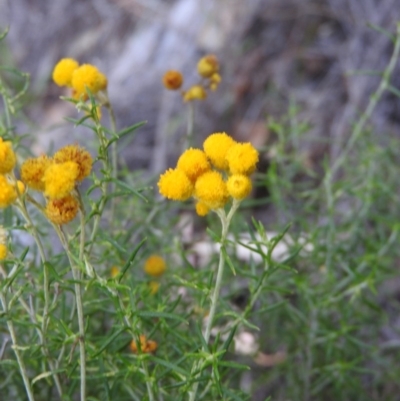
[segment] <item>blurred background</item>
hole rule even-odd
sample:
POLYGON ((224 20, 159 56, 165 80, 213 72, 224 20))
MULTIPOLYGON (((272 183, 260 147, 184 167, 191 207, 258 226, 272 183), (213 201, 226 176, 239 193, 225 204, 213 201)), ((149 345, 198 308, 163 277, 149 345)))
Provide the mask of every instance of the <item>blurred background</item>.
MULTIPOLYGON (((81 63, 93 63, 109 78, 109 94, 116 111, 118 129, 146 119, 147 124, 139 130, 134 141, 121 154, 130 168, 144 169, 154 175, 174 164, 179 151, 176 144, 185 129, 187 112, 178 93, 169 92, 162 87, 161 78, 166 69, 177 69, 183 71, 186 87, 197 81, 196 64, 199 58, 208 53, 214 53, 220 59, 222 82, 218 90, 196 105, 195 136, 199 146, 206 136, 215 131, 225 131, 240 140, 251 140, 256 146, 267 145, 273 140, 267 127, 268 117, 286 114, 290 105, 297 105, 299 119, 311 126, 298 145, 309 167, 317 169, 326 154, 335 158, 352 125, 381 79, 371 72, 382 70, 387 65, 393 46, 386 36, 371 28, 371 24, 393 33, 400 16, 399 0, 96 0, 71 1, 67 0, 0 0, 0 26, 11 28, 1 53, 4 63, 14 65, 31 75, 32 96, 27 112, 28 120, 33 122, 37 140, 33 149, 35 153, 44 152, 57 137, 57 142, 84 141, 81 135, 88 135, 86 131, 73 130, 70 124, 62 124, 63 117, 77 115, 73 107, 58 98, 65 93, 51 81, 51 72, 57 61, 64 57, 73 57, 81 63)), ((398 98, 387 94, 373 115, 373 122, 381 141, 399 131, 400 103, 398 98)), ((399 66, 392 85, 400 87, 399 66)), ((28 128, 20 127, 21 133, 28 128)))

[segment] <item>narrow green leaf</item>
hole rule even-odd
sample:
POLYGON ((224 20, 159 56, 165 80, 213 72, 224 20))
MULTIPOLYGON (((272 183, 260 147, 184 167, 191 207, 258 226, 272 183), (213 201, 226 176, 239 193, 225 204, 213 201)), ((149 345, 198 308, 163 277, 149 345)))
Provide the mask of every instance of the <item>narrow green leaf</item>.
POLYGON ((156 363, 166 367, 174 372, 176 372, 186 378, 187 376, 187 372, 175 364, 171 362, 164 360, 154 356, 152 356, 151 359, 152 361, 156 362, 156 363))
POLYGON ((109 141, 106 147, 107 148, 114 142, 123 137, 132 133, 142 126, 146 124, 148 122, 146 121, 141 121, 141 122, 134 124, 120 131, 111 139, 109 141))
POLYGON ((372 23, 367 23, 367 26, 372 29, 384 35, 390 39, 394 44, 396 40, 396 37, 391 33, 383 28, 372 23))
POLYGON ((32 385, 33 385, 38 381, 46 378, 51 376, 55 374, 64 372, 64 369, 56 369, 58 370, 44 372, 35 377, 32 381, 32 385))
POLYGON ((0 41, 2 41, 7 35, 9 31, 9 27, 8 25, 0 35, 0 41))
POLYGON ((129 330, 129 328, 124 326, 107 339, 100 348, 95 354, 91 355, 91 358, 95 358, 96 357, 104 351, 110 343, 111 343, 122 333, 127 330, 129 330))
POLYGON ((228 361, 219 361, 218 364, 219 366, 223 366, 225 367, 238 369, 245 370, 250 370, 250 367, 246 365, 241 364, 236 362, 228 361))
POLYGON ((140 311, 136 313, 136 315, 142 318, 162 318, 167 319, 178 320, 184 323, 188 324, 188 321, 180 316, 175 314, 166 312, 146 311, 140 311))
POLYGON ((122 269, 121 274, 118 280, 119 284, 130 266, 136 255, 144 243, 147 239, 148 238, 144 238, 135 248, 132 252, 130 256, 122 269))
POLYGON ((147 203, 148 202, 147 198, 146 198, 137 191, 132 188, 127 184, 122 181, 119 180, 114 178, 110 178, 109 181, 111 181, 115 183, 119 186, 130 192, 130 193, 135 195, 137 196, 147 203))

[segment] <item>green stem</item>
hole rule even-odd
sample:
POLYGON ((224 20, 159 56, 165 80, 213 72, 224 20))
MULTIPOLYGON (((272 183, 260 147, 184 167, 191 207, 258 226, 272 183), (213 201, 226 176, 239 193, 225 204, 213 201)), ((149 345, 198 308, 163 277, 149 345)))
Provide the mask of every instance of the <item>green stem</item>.
POLYGON ((351 149, 362 133, 362 131, 366 123, 371 116, 376 106, 384 93, 390 85, 390 79, 399 57, 400 49, 400 24, 398 22, 395 41, 393 52, 390 60, 382 75, 382 79, 377 89, 370 99, 366 109, 355 126, 349 139, 345 147, 330 169, 325 178, 325 180, 331 180, 336 172, 342 165, 351 149))
MULTIPOLYGON (((141 363, 143 371, 145 375, 146 383, 147 390, 149 398, 149 401, 155 401, 155 397, 154 394, 153 389, 150 382, 150 376, 146 365, 144 361, 141 362, 141 363)), ((132 325, 130 321, 128 316, 125 313, 126 309, 123 304, 120 293, 117 290, 116 294, 113 294, 117 299, 119 307, 123 315, 126 325, 132 329, 132 325)))
MULTIPOLYGON (((111 164, 112 170, 111 174, 112 178, 117 179, 118 174, 118 170, 117 157, 118 157, 117 150, 117 141, 114 141, 111 145, 111 164)), ((116 119, 114 110, 109 100, 107 95, 108 102, 104 105, 108 110, 110 117, 111 129, 114 134, 118 133, 117 132, 116 127, 116 119)), ((110 220, 108 221, 112 222, 115 210, 115 206, 116 198, 114 197, 111 201, 110 220)), ((111 185, 111 193, 115 192, 116 185, 114 181, 111 185)))
MULTIPOLYGON (((113 179, 117 179, 117 143, 113 142, 111 145, 111 163, 108 153, 107 147, 109 142, 99 121, 96 121, 96 132, 99 140, 101 152, 103 156, 102 161, 105 172, 113 179)), ((95 237, 99 228, 101 218, 105 207, 108 190, 108 183, 104 181, 101 185, 102 197, 98 207, 97 213, 95 217, 92 232, 90 238, 90 244, 87 251, 88 255, 91 253, 95 237)), ((111 128, 114 133, 116 133, 116 120, 114 111, 108 98, 108 94, 106 94, 104 105, 107 109, 110 116, 111 128)), ((115 197, 111 201, 111 206, 109 222, 112 223, 115 209, 115 197)), ((115 190, 115 183, 111 183, 110 188, 111 192, 115 190)))
POLYGON ((193 140, 194 120, 194 116, 195 112, 194 103, 195 102, 192 101, 188 102, 188 117, 186 135, 185 139, 183 142, 183 150, 187 149, 192 146, 193 146, 193 140))
MULTIPOLYGON (((58 225, 53 225, 66 252, 71 268, 74 281, 76 306, 77 311, 79 335, 80 368, 80 391, 81 401, 86 401, 86 363, 85 340, 85 333, 83 309, 82 296, 81 292, 82 290, 80 281, 81 279, 81 272, 74 262, 69 246, 69 244, 63 232, 58 225)), ((81 233, 84 231, 82 226, 81 233)), ((84 219, 83 222, 84 225, 84 219)))
MULTIPOLYGON (((41 342, 43 355, 45 356, 50 368, 53 373, 53 379, 60 397, 62 397, 62 387, 57 373, 54 372, 55 368, 47 348, 46 339, 46 335, 49 319, 50 290, 49 275, 49 270, 47 264, 43 245, 39 235, 31 219, 25 204, 22 200, 16 204, 18 208, 28 225, 27 229, 33 237, 37 245, 43 266, 43 279, 44 299, 44 303, 42 321, 41 330, 38 330, 40 342, 41 342)), ((32 315, 30 319, 37 323, 35 315, 32 315)))
MULTIPOLYGON (((239 207, 240 201, 234 200, 228 215, 226 215, 224 210, 219 208, 216 212, 221 221, 222 226, 221 241, 220 239, 221 245, 219 253, 219 261, 217 271, 217 275, 211 299, 211 304, 204 336, 205 343, 208 344, 210 337, 213 325, 217 307, 221 288, 225 263, 224 251, 225 249, 225 244, 231 220, 238 207, 239 207)), ((199 383, 197 380, 193 385, 192 389, 189 392, 189 401, 195 401, 199 383)), ((193 365, 192 372, 197 371, 201 365, 201 361, 193 365)), ((206 347, 203 345, 203 351, 207 351, 206 347)))
POLYGON ((5 296, 4 296, 3 292, 0 292, 0 299, 2 304, 3 310, 7 317, 7 324, 8 328, 12 341, 14 353, 15 353, 20 370, 21 375, 24 383, 25 388, 29 401, 35 401, 31 385, 29 380, 24 362, 20 353, 16 335, 13 323, 8 315, 9 312, 5 296))

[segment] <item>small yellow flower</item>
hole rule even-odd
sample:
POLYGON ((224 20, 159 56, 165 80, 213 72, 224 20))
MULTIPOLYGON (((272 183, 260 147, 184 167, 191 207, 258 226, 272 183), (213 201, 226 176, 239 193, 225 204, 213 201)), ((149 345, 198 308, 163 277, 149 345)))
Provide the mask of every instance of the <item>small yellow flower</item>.
POLYGON ((68 223, 73 220, 76 216, 78 212, 79 207, 79 203, 77 199, 71 195, 67 195, 66 197, 59 199, 53 199, 49 200, 46 206, 45 212, 50 221, 56 224, 60 225, 68 223))
POLYGON ((162 81, 165 88, 171 90, 176 90, 180 88, 182 86, 183 82, 183 78, 182 74, 178 71, 174 70, 168 70, 164 75, 162 81))
POLYGON ((224 132, 219 133, 215 133, 209 136, 205 141, 203 145, 204 150, 207 156, 215 167, 221 170, 228 170, 228 163, 226 159, 226 155, 228 151, 236 142, 228 135, 224 132))
POLYGON ((40 191, 44 191, 45 185, 43 179, 45 172, 49 166, 53 163, 53 160, 45 155, 36 158, 32 158, 28 159, 22 164, 21 169, 21 180, 30 188, 40 191))
POLYGON ((88 89, 94 94, 106 88, 107 84, 107 79, 95 66, 88 64, 83 64, 78 68, 74 71, 72 77, 73 97, 79 99, 83 95, 84 99, 88 96, 85 96, 88 89))
POLYGON ((202 100, 206 99, 207 95, 207 94, 203 86, 199 85, 195 85, 191 87, 187 90, 187 91, 183 93, 183 98, 184 102, 186 102, 194 100, 202 100))
POLYGON ((195 182, 197 178, 207 171, 211 170, 211 167, 206 155, 202 150, 198 149, 190 148, 183 153, 178 160, 177 165, 177 169, 183 171, 192 182, 195 182))
POLYGON ((192 183, 185 173, 180 170, 176 169, 168 169, 165 173, 161 175, 158 183, 159 191, 163 196, 171 200, 184 201, 191 197, 193 192, 193 185, 192 183))
POLYGON ((251 143, 237 143, 228 150, 226 157, 229 165, 229 169, 232 174, 242 174, 249 175, 255 170, 259 157, 258 151, 255 149, 251 143))
POLYGON ((252 183, 249 177, 245 175, 239 174, 235 174, 230 176, 227 182, 227 188, 229 193, 234 199, 241 200, 248 196, 252 189, 252 183))
POLYGON ((26 189, 24 183, 22 181, 18 180, 17 180, 16 184, 17 186, 18 194, 20 195, 24 194, 26 189))
POLYGON ((201 202, 197 202, 195 206, 196 210, 196 213, 200 216, 205 216, 209 213, 210 209, 207 205, 201 202))
POLYGON ((155 294, 158 292, 160 285, 161 284, 157 281, 151 281, 147 284, 149 285, 150 293, 154 295, 155 294))
POLYGON ((0 261, 6 259, 7 255, 7 246, 4 244, 0 244, 0 261))
POLYGON ((71 58, 64 58, 57 63, 53 71, 52 77, 54 82, 59 86, 72 86, 72 77, 73 73, 79 66, 78 62, 71 58))
POLYGON ((200 59, 197 65, 197 68, 198 72, 202 77, 207 78, 211 77, 213 74, 218 72, 219 70, 219 63, 217 57, 214 55, 210 54, 205 56, 200 59))
POLYGON ((10 205, 15 201, 17 197, 17 193, 15 187, 11 184, 9 182, 5 176, 4 175, 0 175, 0 208, 5 208, 10 205))
POLYGON ((229 196, 226 186, 221 174, 215 171, 209 171, 204 174, 197 179, 195 186, 195 195, 197 199, 211 209, 217 209, 221 208, 225 205, 228 200, 229 196))
POLYGON ((144 271, 149 275, 154 277, 158 277, 164 274, 164 273, 166 269, 166 265, 165 261, 161 256, 155 255, 151 255, 146 261, 144 267, 144 271))
POLYGON ((215 91, 218 87, 221 81, 221 77, 219 73, 214 73, 210 78, 210 89, 213 91, 215 91))
POLYGON ((112 266, 110 272, 111 279, 112 278, 116 278, 120 273, 120 268, 116 266, 112 266))
POLYGON ((77 163, 70 161, 62 163, 57 164, 55 163, 50 165, 46 170, 44 174, 43 180, 45 184, 45 189, 44 191, 45 195, 52 199, 59 199, 64 198, 72 191, 75 186, 76 180, 78 176, 79 172, 79 167, 77 163))
POLYGON ((78 181, 82 180, 89 175, 93 164, 93 160, 89 152, 85 149, 76 145, 67 145, 59 150, 55 153, 53 158, 56 163, 64 163, 70 161, 75 162, 78 166, 78 175, 76 179, 78 181))
POLYGON ((147 338, 144 334, 139 336, 139 341, 137 342, 134 338, 131 342, 129 346, 131 352, 136 353, 142 352, 143 353, 149 353, 153 352, 157 350, 158 346, 157 342, 151 340, 147 340, 147 338))
POLYGON ((16 163, 16 157, 14 151, 13 151, 11 142, 7 141, 3 141, 3 140, 0 136, 0 174, 6 174, 12 171, 16 163))

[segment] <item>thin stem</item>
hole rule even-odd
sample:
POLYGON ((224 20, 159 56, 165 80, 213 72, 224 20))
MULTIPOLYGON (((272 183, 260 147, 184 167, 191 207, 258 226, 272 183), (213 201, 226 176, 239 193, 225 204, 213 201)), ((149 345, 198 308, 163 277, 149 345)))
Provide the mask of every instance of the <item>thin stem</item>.
MULTIPOLYGON (((149 401, 155 401, 155 397, 154 394, 153 389, 150 382, 150 376, 146 365, 144 361, 140 362, 146 378, 146 385, 149 398, 149 401)), ((120 309, 123 314, 123 317, 127 326, 132 328, 132 326, 128 316, 125 313, 126 308, 124 306, 120 294, 117 290, 116 293, 111 293, 117 298, 118 304, 120 309)))
MULTIPOLYGON (((85 340, 85 331, 84 322, 83 307, 81 289, 81 273, 79 269, 74 262, 69 246, 69 244, 64 234, 58 225, 53 225, 66 252, 71 268, 74 281, 76 306, 78 319, 79 339, 80 365, 80 389, 81 401, 86 401, 86 363, 85 340)), ((84 231, 82 226, 81 231, 84 231)))
MULTIPOLYGON (((35 226, 32 221, 25 204, 22 200, 16 204, 18 208, 28 225, 27 228, 30 233, 33 237, 37 245, 43 266, 43 279, 44 301, 42 321, 41 330, 37 330, 42 347, 42 351, 48 362, 50 368, 53 373, 53 379, 60 397, 62 397, 62 388, 58 374, 54 372, 55 368, 46 345, 46 334, 49 320, 50 296, 49 270, 47 264, 43 245, 35 226)), ((33 322, 38 323, 35 315, 28 312, 30 315, 33 322)))
POLYGON ((350 137, 345 147, 327 174, 324 180, 331 180, 336 172, 342 165, 351 149, 362 133, 362 131, 366 123, 371 116, 375 108, 383 94, 390 84, 390 80, 400 53, 400 23, 398 23, 397 28, 394 49, 390 60, 382 75, 382 79, 377 89, 370 99, 366 109, 354 128, 350 137))
POLYGON ((193 140, 194 120, 194 116, 195 112, 194 103, 193 101, 189 101, 188 104, 188 114, 187 127, 185 140, 183 142, 183 150, 187 149, 188 148, 193 145, 193 140))
MULTIPOLYGON (((118 170, 117 157, 118 157, 117 150, 117 141, 114 141, 111 145, 111 166, 112 170, 111 174, 112 178, 117 179, 118 174, 118 170)), ((117 132, 116 127, 116 119, 114 110, 108 98, 108 93, 107 96, 107 101, 105 106, 108 110, 110 117, 111 129, 114 134, 117 132)), ((114 214, 116 198, 114 197, 111 201, 110 220, 108 221, 112 222, 114 214)), ((114 181, 111 185, 111 192, 115 191, 116 185, 114 181)))
POLYGON ((8 328, 12 341, 13 347, 12 347, 16 356, 20 371, 24 384, 25 388, 29 401, 35 401, 31 385, 29 380, 24 362, 21 355, 19 351, 19 347, 17 342, 17 338, 14 327, 13 323, 8 316, 8 312, 9 312, 5 296, 4 296, 3 292, 0 292, 0 298, 2 305, 3 310, 7 317, 7 324, 8 328))
MULTIPOLYGON (((116 155, 116 150, 114 156, 112 155, 113 159, 110 164, 110 161, 107 148, 108 141, 105 135, 102 127, 99 121, 96 121, 96 133, 98 137, 100 146, 99 152, 102 156, 102 160, 103 166, 107 176, 114 178, 116 177, 116 168, 114 171, 113 165, 117 162, 116 155)), ((108 188, 108 184, 104 179, 100 187, 101 189, 102 195, 94 221, 92 232, 90 238, 90 243, 87 252, 88 255, 90 255, 93 245, 95 237, 99 228, 100 222, 106 204, 107 198, 108 188)), ((109 102, 108 97, 104 105, 109 111, 112 127, 113 131, 116 129, 115 122, 115 116, 112 108, 109 102)), ((109 219, 112 221, 112 218, 109 219)))
MULTIPOLYGON (((217 307, 221 288, 225 263, 224 251, 225 249, 225 244, 231 220, 241 201, 234 200, 228 215, 226 215, 224 210, 220 209, 216 211, 217 214, 220 218, 222 226, 221 241, 220 239, 221 245, 219 253, 219 261, 217 271, 217 275, 211 299, 211 304, 204 336, 205 343, 208 344, 210 337, 213 325, 217 307)), ((189 401, 195 401, 199 383, 198 381, 193 384, 193 388, 189 392, 189 401)), ((194 364, 192 372, 197 371, 201 365, 201 361, 194 364)), ((203 351, 207 351, 206 347, 203 345, 203 351)))

